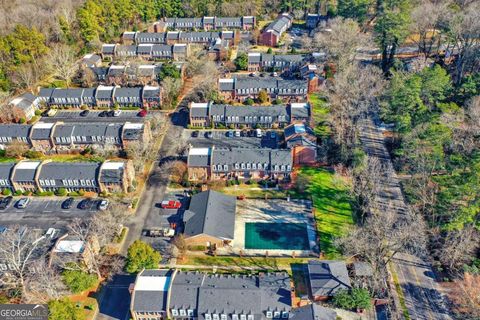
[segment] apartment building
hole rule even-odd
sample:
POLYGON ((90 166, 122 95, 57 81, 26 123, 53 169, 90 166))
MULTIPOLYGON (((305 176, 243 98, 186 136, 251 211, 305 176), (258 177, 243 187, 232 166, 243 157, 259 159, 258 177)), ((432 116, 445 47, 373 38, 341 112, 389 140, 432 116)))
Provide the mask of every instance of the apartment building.
POLYGON ((128 107, 130 106, 141 107, 156 107, 160 106, 162 101, 161 88, 158 86, 144 86, 130 87, 108 86, 101 85, 94 88, 53 88, 41 89, 39 93, 39 98, 46 106, 69 107, 91 106, 110 107, 116 105, 128 107))
POLYGON ((284 13, 280 15, 263 30, 259 38, 259 42, 264 45, 274 47, 278 45, 282 36, 291 26, 293 22, 293 16, 287 13, 284 13))
POLYGON ((110 147, 123 148, 134 142, 147 143, 151 138, 151 134, 150 127, 148 122, 142 123, 97 123, 64 123, 60 121, 53 123, 38 123, 31 125, 0 124, 0 144, 6 147, 13 143, 23 143, 37 151, 45 153, 77 150, 81 150, 87 147, 100 148, 110 147))
POLYGON ((210 274, 203 272, 188 272, 171 270, 145 270, 139 273, 133 286, 130 310, 133 320, 193 319, 216 320, 255 320, 278 319, 289 319, 292 308, 291 287, 289 275, 285 272, 267 273, 256 275, 210 274))
POLYGON ((204 17, 198 18, 164 18, 154 23, 149 29, 149 31, 156 32, 164 32, 168 30, 202 30, 206 31, 228 29, 226 30, 238 29, 244 31, 254 30, 257 19, 253 16, 231 17, 204 17))
POLYGON ((208 31, 195 32, 173 31, 167 32, 135 32, 132 36, 131 32, 124 33, 122 36, 122 43, 127 46, 147 44, 164 44, 168 45, 181 44, 196 44, 209 45, 219 39, 226 41, 232 44, 236 44, 239 42, 240 38, 239 34, 233 31, 207 32, 208 31))
POLYGON ((281 180, 289 178, 292 170, 292 155, 291 150, 276 150, 264 148, 244 148, 218 149, 213 146, 209 148, 190 148, 187 159, 188 173, 189 180, 194 181, 201 181, 227 179, 276 179, 281 180))
POLYGON ((301 67, 305 65, 309 61, 310 57, 306 55, 294 54, 269 54, 257 52, 249 52, 248 55, 248 71, 251 72, 263 71, 272 72, 282 72, 280 73, 288 72, 292 72, 299 71, 301 67))
POLYGON ((189 51, 189 47, 187 44, 181 43, 171 45, 165 44, 148 44, 135 45, 111 44, 103 44, 102 46, 101 53, 102 57, 111 59, 118 58, 142 58, 148 60, 168 60, 183 61, 188 57, 189 51))
POLYGON ((314 14, 308 13, 306 19, 305 18, 306 24, 306 28, 311 30, 316 28, 320 25, 325 25, 327 21, 327 16, 322 15, 318 14, 314 14))
POLYGON ((296 123, 286 127, 284 130, 284 135, 287 148, 292 149, 293 158, 293 162, 295 166, 304 165, 311 165, 317 163, 317 138, 312 129, 304 123, 296 123))
POLYGON ((128 192, 129 187, 131 187, 134 179, 134 170, 131 161, 120 162, 114 161, 107 161, 102 163, 88 162, 52 162, 47 160, 45 161, 22 161, 15 163, 0 163, 0 188, 14 191, 29 191, 33 192, 40 191, 57 191, 61 188, 65 188, 69 192, 73 191, 110 192, 118 191, 123 192, 128 192))
POLYGON ((284 101, 304 101, 307 97, 309 86, 309 80, 286 80, 274 77, 237 77, 235 78, 222 78, 218 80, 218 89, 221 96, 224 100, 241 102, 248 98, 256 99, 261 91, 266 91, 270 100, 278 98, 284 99, 284 101))
MULTIPOLYGON (((35 115, 35 111, 39 109, 41 100, 36 96, 30 93, 25 93, 15 98, 8 103, 8 107, 12 116, 13 116, 13 120, 17 122, 21 119, 23 119, 27 121, 31 119, 35 115)), ((12 120, 11 119, 7 119, 8 115, 6 114, 0 114, 0 121, 12 120)))
POLYGON ((293 103, 286 105, 256 106, 238 106, 219 104, 213 104, 213 102, 203 103, 196 103, 192 102, 189 106, 189 122, 192 127, 205 127, 251 128, 255 128, 259 127, 266 128, 279 127, 281 128, 291 123, 308 123, 310 120, 310 106, 307 102, 303 103, 293 103))

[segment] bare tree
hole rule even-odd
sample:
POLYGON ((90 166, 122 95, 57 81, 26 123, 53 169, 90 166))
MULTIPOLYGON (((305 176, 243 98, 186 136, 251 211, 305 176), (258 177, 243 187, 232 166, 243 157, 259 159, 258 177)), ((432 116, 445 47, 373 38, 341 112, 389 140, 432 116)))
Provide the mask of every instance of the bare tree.
POLYGON ((368 217, 363 225, 352 228, 348 234, 344 237, 338 238, 335 242, 345 255, 359 258, 370 263, 374 272, 374 290, 378 292, 382 289, 387 275, 386 270, 386 266, 394 257, 398 252, 407 252, 419 254, 423 254, 426 247, 425 226, 421 217, 413 215, 400 219, 392 211, 387 208, 382 214, 373 214, 368 217))
POLYGON ((437 257, 442 264, 447 267, 450 272, 455 273, 461 273, 463 265, 471 263, 475 254, 475 251, 480 247, 478 243, 478 232, 476 232, 475 228, 471 226, 468 226, 461 230, 456 230, 448 232, 446 236, 438 237, 434 239, 435 247, 433 254, 437 257))
POLYGON ((351 19, 335 18, 330 22, 331 28, 330 26, 331 31, 323 31, 316 33, 313 44, 313 46, 327 53, 329 59, 334 61, 338 70, 341 70, 351 64, 355 57, 357 49, 368 43, 368 38, 366 34, 361 31, 357 23, 351 19))
POLYGON ((166 77, 162 82, 163 102, 164 109, 170 109, 174 108, 181 89, 181 80, 179 79, 175 79, 170 77, 166 77))
POLYGON ((73 76, 77 73, 78 67, 76 60, 75 53, 72 48, 72 47, 60 44, 56 45, 51 49, 47 58, 47 64, 51 72, 59 79, 65 81, 66 86, 69 87, 73 76))
POLYGON ((461 315, 461 319, 470 319, 475 320, 480 319, 480 275, 465 273, 462 279, 454 281, 450 287, 449 294, 450 299, 454 302, 454 309, 461 315))
POLYGON ((28 151, 29 148, 28 147, 25 143, 20 143, 16 142, 16 143, 9 144, 6 149, 6 155, 7 157, 20 158, 24 153, 28 151))
POLYGON ((37 259, 32 265, 26 279, 26 286, 28 289, 28 301, 34 303, 46 303, 50 300, 59 298, 66 292, 66 288, 62 281, 58 270, 53 267, 47 265, 44 259, 37 259))
POLYGON ((31 266, 35 259, 38 259, 41 250, 38 250, 40 243, 43 239, 38 232, 17 226, 7 229, 0 238, 0 256, 4 263, 11 267, 9 277, 4 277, 0 282, 4 287, 11 288, 17 288, 21 291, 23 300, 27 298, 27 289, 26 282, 31 266))

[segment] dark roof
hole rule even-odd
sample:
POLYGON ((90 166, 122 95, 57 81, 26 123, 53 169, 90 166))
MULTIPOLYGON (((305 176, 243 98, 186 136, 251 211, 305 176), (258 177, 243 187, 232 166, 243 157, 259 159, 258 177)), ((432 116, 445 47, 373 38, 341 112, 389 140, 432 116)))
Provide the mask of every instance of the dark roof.
POLYGON ((236 198, 232 196, 227 195, 211 190, 196 194, 192 198, 190 204, 188 217, 185 221, 185 227, 184 234, 188 237, 190 237, 201 234, 205 234, 222 239, 234 239, 234 230, 236 207, 236 198))
MULTIPOLYGON (((168 290, 150 290, 140 290, 143 288, 136 288, 135 291, 132 305, 132 309, 137 312, 157 312, 166 311, 167 305, 168 290)), ((145 270, 138 274, 138 277, 167 277, 168 281, 167 286, 169 286, 170 280, 171 282, 172 270, 145 270)))
POLYGON ((285 139, 288 140, 288 138, 297 135, 308 135, 315 136, 315 135, 312 129, 304 124, 292 124, 286 127, 285 127, 284 131, 285 139))
POLYGON ((51 127, 37 126, 34 125, 32 128, 32 132, 31 137, 32 140, 46 140, 50 138, 53 127, 53 124, 51 127))
POLYGON ((310 115, 310 105, 307 103, 294 103, 290 105, 290 113, 292 117, 303 118, 308 118, 310 115))
POLYGON ((74 124, 60 124, 56 126, 52 136, 55 138, 58 137, 71 137, 75 126, 74 124))
POLYGON ((116 45, 114 44, 103 44, 102 47, 101 51, 103 54, 107 54, 112 55, 115 53, 115 49, 116 45))
POLYGON ((310 260, 308 263, 309 285, 312 296, 333 296, 339 289, 350 289, 351 285, 346 266, 345 261, 321 260, 310 260))
POLYGON ((50 99, 52 94, 54 90, 54 88, 41 88, 39 92, 38 97, 39 97, 45 100, 49 100, 50 99))
POLYGON ((21 137, 28 138, 30 130, 32 126, 31 125, 11 124, 0 124, 0 137, 10 137, 14 138, 21 137))
POLYGON ((15 171, 12 177, 12 181, 18 181, 33 182, 35 177, 35 174, 40 164, 40 161, 27 161, 23 162, 19 162, 16 166, 15 171), (28 163, 28 167, 23 167, 24 163, 26 166, 28 163))
POLYGON ((99 177, 100 182, 105 183, 119 183, 123 180, 124 166, 124 165, 114 169, 112 168, 107 168, 103 166, 107 165, 107 167, 110 162, 105 162, 102 167, 101 170, 100 179, 99 177))
POLYGON ((120 97, 141 97, 141 95, 142 87, 119 87, 115 89, 114 96, 115 98, 120 97))
POLYGON ((71 162, 69 163, 53 162, 42 164, 42 166, 39 175, 39 179, 53 179, 58 181, 71 179, 69 180, 96 180, 97 175, 101 164, 92 162, 71 162))
POLYGON ((274 21, 269 24, 265 30, 266 31, 272 31, 279 35, 284 31, 287 25, 291 22, 293 18, 289 15, 287 14, 283 14, 279 16, 274 21))
POLYGON ((4 163, 0 163, 0 179, 8 181, 9 186, 10 184, 10 179, 15 163, 13 162, 6 162, 4 163))
POLYGON ((210 160, 212 151, 211 150, 213 149, 207 148, 191 148, 188 155, 187 159, 187 163, 189 167, 202 167, 209 166, 210 164, 210 160))
POLYGON ((337 314, 334 310, 330 309, 324 307, 314 303, 312 304, 306 305, 298 308, 292 309, 290 319, 295 320, 333 320, 337 319, 337 314))
POLYGON ((54 98, 77 98, 81 99, 83 93, 83 89, 79 88, 56 88, 53 92, 51 97, 54 98))

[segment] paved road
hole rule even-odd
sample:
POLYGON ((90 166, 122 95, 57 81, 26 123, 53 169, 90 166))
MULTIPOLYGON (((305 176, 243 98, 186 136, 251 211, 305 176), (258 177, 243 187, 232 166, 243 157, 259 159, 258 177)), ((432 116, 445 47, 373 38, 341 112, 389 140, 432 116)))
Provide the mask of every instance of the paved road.
POLYGON ((76 199, 71 209, 66 210, 61 208, 61 204, 67 198, 53 199, 44 199, 40 198, 31 200, 26 209, 19 209, 14 206, 15 202, 20 198, 14 198, 14 201, 10 207, 4 210, 0 210, 0 226, 22 225, 36 229, 47 229, 53 227, 59 229, 63 229, 75 218, 84 218, 92 216, 97 210, 96 206, 94 204, 90 209, 82 210, 77 208, 78 203, 83 199, 81 198, 76 199))
POLYGON ((42 117, 41 120, 43 122, 54 122, 58 121, 69 122, 127 122, 142 122, 146 119, 141 117, 137 115, 139 111, 129 110, 122 110, 122 113, 117 117, 100 117, 99 114, 103 111, 94 110, 90 111, 86 116, 83 117, 79 115, 83 110, 61 110, 56 113, 55 116, 49 117, 42 117))
MULTIPOLYGON (((163 164, 167 161, 174 159, 178 156, 180 149, 184 148, 182 136, 184 128, 188 119, 188 111, 184 109, 180 109, 181 111, 175 112, 169 120, 166 129, 166 135, 159 151, 158 158, 160 161, 155 162, 154 167, 147 181, 146 186, 135 215, 125 224, 129 227, 129 231, 124 248, 124 255, 128 246, 134 241, 142 237, 143 230, 153 227, 160 227, 165 225, 165 221, 175 221, 181 218, 175 211, 160 209, 158 205, 166 197, 165 193, 169 178, 169 172, 164 169, 163 164)), ((162 253, 162 257, 167 259, 169 255, 169 246, 167 239, 155 238, 143 238, 151 243, 154 247, 162 253)))
MULTIPOLYGON (((430 320, 448 320, 452 319, 449 314, 445 299, 442 295, 439 285, 435 280, 435 275, 430 265, 426 262, 417 257, 403 254, 404 255, 398 255, 393 264, 403 291, 409 315, 411 319, 420 320, 426 319, 430 320)), ((377 192, 374 200, 377 204, 380 210, 392 210, 400 217, 406 214, 408 209, 397 176, 393 167, 392 162, 386 147, 382 131, 369 118, 361 121, 360 137, 365 151, 370 157, 378 159, 382 166, 381 175, 377 192), (394 206, 387 206, 390 202, 394 206)))

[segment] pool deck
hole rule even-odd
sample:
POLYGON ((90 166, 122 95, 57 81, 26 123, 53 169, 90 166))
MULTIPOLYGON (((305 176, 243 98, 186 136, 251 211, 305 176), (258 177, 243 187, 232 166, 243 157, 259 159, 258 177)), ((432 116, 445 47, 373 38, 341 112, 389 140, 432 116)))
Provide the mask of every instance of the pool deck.
POLYGON ((269 256, 292 256, 293 252, 296 257, 318 255, 318 248, 316 245, 316 234, 312 209, 312 203, 308 200, 293 200, 289 201, 276 199, 268 200, 248 199, 237 201, 237 210, 235 222, 235 230, 234 239, 230 247, 226 248, 221 248, 218 254, 237 254, 241 253, 247 256, 265 256, 267 250, 269 256), (307 228, 308 240, 310 244, 310 250, 283 250, 273 249, 269 250, 259 249, 245 249, 245 225, 247 222, 260 223, 258 222, 277 223, 303 223, 307 224, 307 228))

